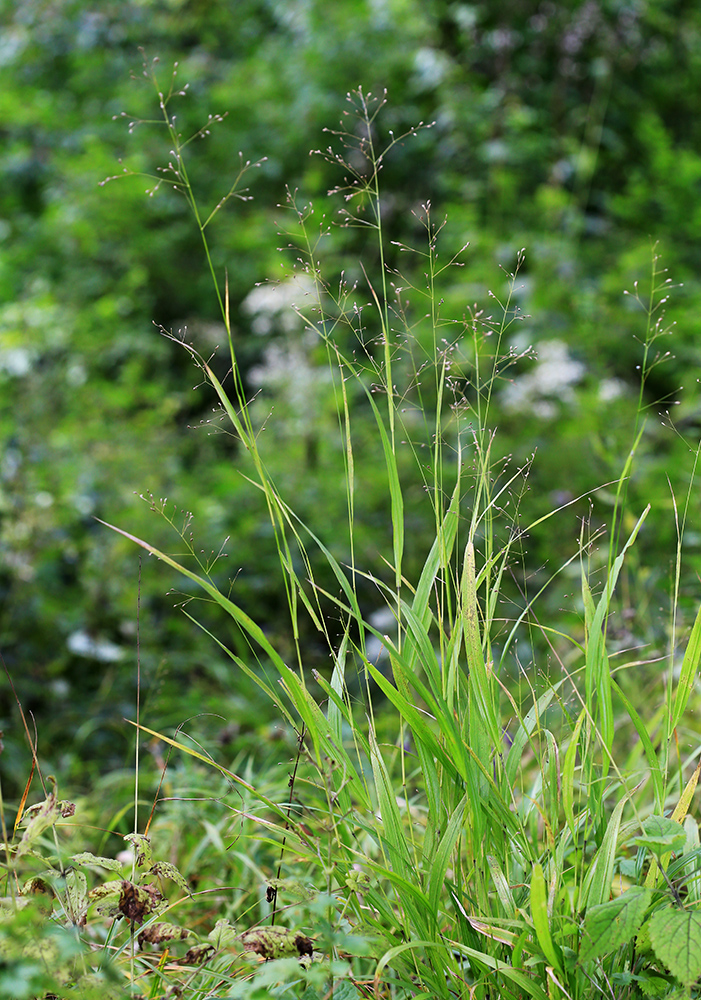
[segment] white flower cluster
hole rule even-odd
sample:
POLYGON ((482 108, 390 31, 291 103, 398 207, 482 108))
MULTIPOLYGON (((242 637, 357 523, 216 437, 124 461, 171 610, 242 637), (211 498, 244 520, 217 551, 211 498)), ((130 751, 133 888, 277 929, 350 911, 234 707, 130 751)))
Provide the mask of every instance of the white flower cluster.
POLYGON ((557 403, 572 403, 575 397, 574 387, 582 378, 587 370, 585 365, 571 357, 565 343, 558 340, 549 340, 538 345, 538 359, 532 371, 520 375, 506 385, 502 392, 502 403, 508 411, 529 412, 544 419, 551 419, 557 415, 557 403))
POLYGON ((263 362, 250 370, 249 377, 252 384, 264 389, 286 408, 288 427, 295 433, 306 433, 313 428, 318 416, 319 402, 324 396, 331 377, 328 368, 316 365, 312 362, 312 353, 319 340, 310 328, 302 329, 304 322, 294 308, 305 305, 304 299, 314 292, 313 280, 303 275, 286 282, 262 284, 253 289, 243 302, 243 309, 252 316, 252 329, 261 336, 276 331, 283 333, 285 337, 270 342, 264 351, 263 362))
POLYGON ((252 316, 251 328, 256 334, 266 335, 276 330, 286 333, 292 333, 300 329, 303 322, 295 311, 295 306, 304 306, 304 300, 314 292, 313 280, 305 275, 300 275, 284 282, 266 282, 258 285, 247 295, 242 304, 242 310, 252 316))
POLYGON ((304 337, 294 343, 274 342, 265 349, 263 364, 253 367, 249 374, 250 381, 272 393, 289 411, 287 418, 293 432, 303 433, 312 428, 316 420, 319 400, 331 377, 328 368, 313 365, 310 360, 310 350, 309 337, 304 337))

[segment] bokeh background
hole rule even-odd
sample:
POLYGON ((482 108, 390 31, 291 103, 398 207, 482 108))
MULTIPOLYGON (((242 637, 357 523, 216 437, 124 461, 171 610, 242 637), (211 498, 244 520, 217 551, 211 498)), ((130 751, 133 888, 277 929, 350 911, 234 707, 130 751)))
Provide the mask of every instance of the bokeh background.
MULTIPOLYGON (((129 765, 133 735, 121 719, 134 716, 138 595, 143 712, 154 729, 217 711, 210 735, 224 746, 275 738, 276 721, 212 643, 177 608, 193 596, 168 569, 147 558, 95 519, 109 521, 176 553, 180 539, 147 500, 169 498, 165 509, 180 527, 191 513, 196 548, 222 556, 213 572, 285 653, 291 643, 274 542, 260 498, 243 477, 235 444, 212 419, 213 401, 185 352, 157 331, 188 329, 188 338, 226 374, 225 335, 199 238, 185 200, 166 185, 149 198, 149 180, 132 176, 100 185, 123 168, 151 173, 169 161, 165 129, 131 121, 158 119, 154 91, 142 68, 154 65, 166 91, 177 62, 178 122, 185 137, 215 115, 227 115, 190 148, 190 175, 202 204, 211 208, 234 181, 240 158, 266 161, 247 177, 252 201, 231 201, 208 229, 218 274, 228 271, 235 341, 250 393, 260 392, 260 417, 274 406, 265 448, 280 489, 328 542, 340 537, 346 518, 333 399, 321 360, 295 323, 285 237, 287 188, 319 205, 340 179, 329 162, 308 152, 326 146, 354 89, 389 95, 376 127, 399 134, 421 121, 436 124, 392 150, 382 173, 388 238, 418 245, 421 207, 430 199, 434 220, 448 219, 442 238, 446 257, 469 241, 462 267, 446 277, 445 305, 457 319, 503 295, 521 247, 527 252, 515 289, 523 320, 510 329, 508 346, 523 357, 497 388, 492 415, 499 451, 517 467, 536 455, 521 504, 524 523, 581 495, 584 499, 531 533, 523 557, 534 588, 575 551, 583 517, 594 531, 612 516, 612 491, 595 487, 616 480, 632 440, 647 319, 632 292, 648 303, 653 256, 674 286, 652 355, 661 355, 644 384, 645 429, 629 494, 631 517, 653 507, 632 559, 630 614, 619 626, 621 644, 663 645, 676 540, 673 495, 683 504, 700 425, 701 257, 701 6, 684 0, 430 0, 27 0, 3 1, 0 40, 0 625, 2 655, 28 719, 35 718, 41 761, 75 788, 88 787, 98 774, 129 765)), ((8 680, 0 681, 5 794, 23 786, 32 763, 8 680)), ((327 273, 377 268, 377 252, 362 229, 334 233, 321 251, 327 273)), ((385 482, 367 480, 359 500, 357 554, 370 560, 388 517, 385 482)), ((694 613, 700 564, 699 495, 693 492, 685 538, 681 609, 694 613)), ((409 507, 408 567, 424 558, 434 521, 418 485, 409 507)), ((543 597, 551 625, 578 584, 578 565, 543 597)), ((196 612, 226 642, 236 642, 229 625, 206 604, 196 612)), ((310 666, 324 667, 329 657, 310 634, 305 647, 310 666)))

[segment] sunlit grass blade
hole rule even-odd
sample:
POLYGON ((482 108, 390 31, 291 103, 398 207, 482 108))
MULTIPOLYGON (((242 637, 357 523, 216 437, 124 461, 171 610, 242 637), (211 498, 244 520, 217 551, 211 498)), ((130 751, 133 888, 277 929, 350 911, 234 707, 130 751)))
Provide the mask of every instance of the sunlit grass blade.
POLYGON ((619 801, 613 810, 608 820, 602 842, 584 881, 580 901, 580 909, 601 904, 609 899, 613 877, 614 865, 622 815, 627 799, 624 795, 619 801))
MULTIPOLYGON (((633 544, 642 525, 650 510, 649 504, 638 519, 629 537, 613 563, 603 592, 596 605, 587 636, 585 680, 586 700, 587 709, 598 726, 603 746, 604 758, 602 763, 604 774, 609 770, 614 732, 614 721, 609 663, 605 645, 606 629, 605 625, 616 584, 628 550, 633 544), (593 701, 596 694, 596 705, 593 701)), ((585 594, 589 586, 585 584, 585 594)))
POLYGON ((664 810, 664 778, 657 754, 653 746, 646 724, 630 700, 616 681, 612 680, 612 689, 622 701, 640 739, 648 765, 654 789, 655 811, 661 815, 664 810))
POLYGON ((553 968, 560 970, 562 966, 562 960, 553 941, 550 929, 550 921, 548 912, 546 884, 542 865, 538 863, 533 866, 530 889, 530 903, 531 915, 539 944, 547 961, 553 968))
POLYGON ((461 835, 465 823, 467 798, 463 797, 456 807, 450 819, 440 842, 435 849, 428 873, 428 884, 427 891, 429 907, 432 912, 438 913, 440 905, 441 897, 445 891, 445 877, 451 855, 456 849, 456 845, 461 835))
POLYGON ((667 739, 671 738, 671 734, 679 723, 686 708, 696 680, 701 658, 701 606, 700 606, 689 638, 677 684, 670 719, 670 731, 667 735, 667 739))
MULTIPOLYGON (((699 764, 692 774, 686 785, 678 802, 670 817, 674 822, 682 823, 686 817, 701 774, 701 764, 699 764)), ((657 859, 653 857, 650 866, 644 885, 649 888, 654 888, 658 878, 660 869, 657 859)), ((665 871, 671 858, 671 852, 666 852, 660 859, 662 870, 665 871)))
MULTIPOLYGON (((379 410, 371 393, 367 390, 367 397, 370 403, 374 414, 382 445, 388 479, 391 502, 391 513, 395 583, 398 592, 401 586, 402 572, 402 560, 404 548, 404 501, 398 472, 396 456, 379 410)), ((386 391, 391 394, 392 390, 390 385, 386 391)))
POLYGON ((583 723, 586 717, 586 709, 583 709, 580 713, 573 729, 563 763, 562 772, 562 792, 563 810, 569 827, 571 838, 575 840, 574 795, 574 774, 578 751, 579 739, 583 723))

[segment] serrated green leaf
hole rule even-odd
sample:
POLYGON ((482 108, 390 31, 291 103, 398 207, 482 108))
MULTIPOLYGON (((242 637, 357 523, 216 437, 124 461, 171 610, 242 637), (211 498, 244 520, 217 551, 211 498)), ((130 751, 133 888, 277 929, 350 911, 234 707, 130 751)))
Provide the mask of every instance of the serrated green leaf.
MULTIPOLYGON (((670 818, 671 821, 680 824, 685 820, 691 802, 701 774, 701 764, 699 764, 687 783, 670 818)), ((649 887, 654 887, 656 883, 658 874, 658 862, 656 858, 651 865, 644 884, 649 887)), ((673 850, 669 849, 660 855, 659 862, 662 868, 666 870, 673 850)))
POLYGON ((80 866, 85 865, 92 865, 109 870, 117 871, 121 871, 122 867, 122 863, 112 858, 96 856, 90 852, 82 852, 72 856, 72 862, 76 865, 80 866))
POLYGON ((649 926, 650 941, 657 957, 681 983, 688 987, 697 980, 701 973, 701 913, 697 911, 687 911, 670 907, 658 910, 652 917, 649 926))
MULTIPOLYGON (((308 986, 305 990, 302 996, 301 1000, 320 1000, 319 994, 312 986, 308 986)), ((338 993, 334 992, 334 1000, 338 993)), ((356 995, 357 997, 357 990, 356 995)))
POLYGON ((666 998, 670 1000, 669 989, 670 991, 670 984, 668 980, 660 976, 642 974, 633 978, 633 982, 637 982, 643 993, 650 1000, 662 1000, 662 998, 666 998))
POLYGON ((61 815, 61 804, 57 800, 55 786, 49 793, 44 801, 28 808, 24 815, 24 828, 21 840, 16 848, 16 859, 29 853, 34 843, 45 830, 55 825, 61 815))
POLYGON ((681 824, 669 818, 658 816, 650 816, 643 824, 643 835, 635 838, 634 842, 637 846, 646 847, 657 855, 667 851, 675 851, 681 849, 686 841, 686 834, 681 824))
POLYGON ((149 838, 142 834, 129 834, 124 836, 124 840, 132 844, 135 855, 135 860, 137 867, 145 866, 150 867, 152 863, 152 850, 149 838))
POLYGON ((145 943, 156 945, 165 943, 169 941, 178 941, 190 936, 191 932, 187 929, 180 926, 167 922, 157 922, 150 924, 141 931, 138 936, 139 946, 143 947, 145 943))
POLYGON ((104 898, 110 896, 118 896, 121 892, 122 880, 111 880, 95 887, 90 891, 89 895, 92 900, 104 898))
POLYGON ((697 614, 690 636, 677 683, 677 687, 670 722, 670 735, 679 723, 684 712, 695 683, 701 656, 701 606, 697 614))
POLYGON ((234 926, 232 926, 229 920, 224 918, 216 921, 215 927, 208 935, 208 940, 217 950, 228 947, 233 947, 237 941, 237 934, 234 926))
POLYGON ((599 905, 592 906, 587 911, 584 926, 584 937, 579 957, 581 962, 611 954, 621 946, 628 943, 639 930, 642 925, 651 897, 651 890, 637 886, 633 886, 621 896, 599 905))
POLYGON ((147 879, 149 876, 154 875, 159 878, 167 878, 174 882, 180 888, 184 891, 189 894, 189 888, 186 879, 174 865, 168 862, 159 861, 152 866, 149 873, 141 877, 147 879))
POLYGON ((76 926, 85 926, 88 904, 87 878, 82 871, 74 869, 66 872, 65 880, 66 884, 66 891, 69 914, 72 921, 76 926))
POLYGON ((334 985, 333 1000, 357 1000, 358 996, 358 989, 353 984, 346 980, 336 981, 334 985))
POLYGON ((280 894, 284 894, 284 901, 286 905, 292 902, 309 902, 314 900, 319 894, 319 890, 311 884, 304 884, 301 880, 292 877, 283 879, 268 879, 266 884, 280 894))

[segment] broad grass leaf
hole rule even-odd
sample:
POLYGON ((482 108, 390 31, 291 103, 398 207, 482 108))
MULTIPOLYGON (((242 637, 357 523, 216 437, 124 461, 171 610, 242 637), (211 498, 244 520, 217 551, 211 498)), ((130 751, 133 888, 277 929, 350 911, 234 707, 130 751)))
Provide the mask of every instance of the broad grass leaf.
POLYGON ((689 639, 683 660, 676 691, 670 722, 670 734, 678 724, 683 714, 695 682, 697 672, 701 658, 701 607, 700 607, 689 639))
POLYGON ((484 952, 479 951, 456 941, 449 941, 451 948, 454 952, 458 952, 466 957, 474 964, 479 966, 480 964, 504 977, 507 981, 515 986, 519 992, 515 995, 529 996, 536 1000, 548 1000, 548 995, 538 981, 516 968, 504 963, 501 958, 496 958, 484 952))
POLYGON ((449 822, 444 835, 437 847, 428 875, 428 899, 431 910, 437 914, 440 906, 440 898, 444 891, 445 876, 452 853, 455 849, 466 822, 466 813, 467 797, 464 796, 455 810, 449 822))
POLYGON ((348 630, 346 629, 342 639, 340 647, 334 659, 334 666, 331 681, 331 688, 336 695, 336 699, 330 698, 327 709, 327 717, 333 738, 338 744, 342 744, 342 721, 345 716, 348 722, 348 714, 344 709, 343 697, 345 690, 345 669, 348 646, 348 630))
POLYGON ((562 771, 562 800, 564 812, 573 840, 575 836, 574 799, 574 773, 581 730, 587 712, 583 709, 576 722, 564 759, 562 771))
POLYGON ((562 682, 558 683, 544 692, 523 718, 519 720, 519 726, 513 737, 513 741, 506 760, 505 769, 506 778, 509 785, 513 785, 516 780, 524 749, 532 734, 539 724, 541 717, 548 707, 562 682))
POLYGON ((662 812, 664 800, 664 783, 660 765, 649 735, 647 727, 632 703, 618 684, 612 679, 612 689, 622 701, 640 739, 650 771, 655 793, 655 808, 662 812))
POLYGON ((515 919, 517 915, 517 910, 514 898, 508 881, 497 859, 494 856, 487 854, 487 861, 497 895, 507 917, 511 919, 515 919))
POLYGON ((379 748, 373 729, 369 730, 369 740, 374 781, 379 803, 385 843, 387 847, 393 869, 399 875, 411 881, 412 867, 406 834, 397 803, 396 792, 379 748))
POLYGON ((652 947, 658 959, 664 963, 672 974, 687 987, 696 981, 701 974, 701 913, 697 911, 686 911, 670 907, 666 907, 657 911, 650 920, 649 930, 652 947))
POLYGON ((608 900, 612 880, 616 849, 622 814, 627 798, 622 798, 615 807, 610 818, 600 847, 585 880, 581 896, 580 907, 600 905, 608 900))
POLYGON ((639 886, 633 886, 622 895, 605 903, 590 907, 587 911, 584 926, 584 937, 579 956, 581 962, 611 954, 621 946, 629 943, 641 927, 652 895, 650 890, 639 886))
POLYGON ((494 941, 507 945, 513 948, 519 936, 516 932, 504 928, 493 921, 489 922, 468 916, 468 920, 471 927, 479 933, 489 938, 494 941))
POLYGON ((412 603, 412 611, 428 630, 431 622, 430 600, 433 593, 437 576, 445 567, 449 566, 454 546, 459 520, 460 494, 461 483, 458 477, 449 506, 423 567, 412 603))
POLYGON ((547 905, 547 894, 544 874, 542 866, 538 863, 533 866, 530 890, 530 896, 531 914, 538 941, 548 964, 559 970, 561 969, 561 961, 551 935, 547 905))
POLYGON ((602 740, 607 752, 604 756, 604 774, 608 768, 614 733, 614 720, 611 693, 611 676, 605 646, 605 622, 616 585, 628 549, 632 546, 643 523, 650 509, 649 504, 636 523, 633 530, 613 564, 604 591, 598 601, 588 629, 586 652, 585 683, 587 708, 593 717, 598 718, 594 705, 594 694, 598 701, 598 715, 602 740))
POLYGON ((382 444, 387 472, 391 503, 391 511, 395 581, 398 590, 401 585, 401 568, 404 545, 404 513, 402 493, 394 450, 378 408, 368 391, 367 396, 375 416, 382 444))
POLYGON ((684 826, 687 836, 683 854, 688 858, 684 866, 684 870, 689 902, 697 903, 701 901, 701 842, 699 836, 699 829, 697 821, 689 815, 684 822, 684 826))

